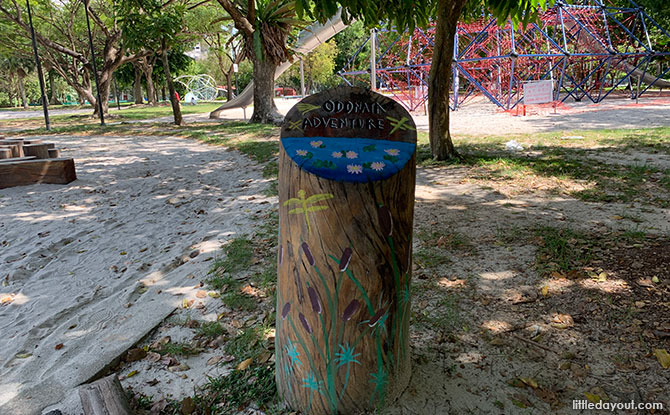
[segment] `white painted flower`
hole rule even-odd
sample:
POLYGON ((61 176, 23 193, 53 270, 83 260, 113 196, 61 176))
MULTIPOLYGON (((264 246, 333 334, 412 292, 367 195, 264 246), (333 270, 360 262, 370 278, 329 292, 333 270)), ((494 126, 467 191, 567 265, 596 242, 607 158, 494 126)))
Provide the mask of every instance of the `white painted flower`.
POLYGON ((300 156, 306 156, 307 154, 307 150, 299 149, 297 151, 296 149, 296 154, 300 156))
POLYGON ((333 158, 340 158, 342 157, 342 153, 340 152, 332 152, 331 155, 333 158))
POLYGON ((399 150, 397 149, 385 149, 384 151, 389 155, 394 156, 398 156, 399 154, 399 150))
POLYGON ((313 148, 318 148, 324 143, 321 141, 311 141, 310 144, 313 148))
POLYGON ((351 164, 353 165, 347 165, 347 171, 352 174, 361 174, 363 170, 363 169, 362 165, 355 165, 351 164))
POLYGON ((347 151, 346 153, 346 157, 349 159, 354 159, 358 157, 358 154, 356 152, 352 151, 347 151))
POLYGON ((372 162, 370 166, 371 168, 372 169, 376 171, 381 171, 384 169, 385 165, 385 163, 383 162, 372 162))

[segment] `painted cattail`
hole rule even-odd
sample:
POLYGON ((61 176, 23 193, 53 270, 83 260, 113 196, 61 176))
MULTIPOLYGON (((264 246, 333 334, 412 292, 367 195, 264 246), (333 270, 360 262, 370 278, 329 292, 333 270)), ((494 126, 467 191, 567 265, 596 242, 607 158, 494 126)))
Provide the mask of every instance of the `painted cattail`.
POLYGON ((315 261, 313 256, 311 252, 307 243, 305 242, 303 242, 302 247, 304 253, 307 259, 308 263, 312 266, 314 266, 315 265, 315 261))
POLYGON ((289 313, 291 308, 291 304, 288 302, 283 306, 281 314, 282 320, 283 320, 287 317, 289 313))
POLYGON ((339 269, 340 272, 345 272, 350 262, 352 255, 352 248, 348 247, 344 249, 342 256, 340 260, 339 269))
POLYGON ((318 314, 321 314, 322 310, 322 308, 320 300, 317 292, 315 288, 310 286, 309 286, 307 290, 312 306, 313 311, 318 314))
POLYGON ((308 322, 305 317, 302 313, 299 313, 299 319, 304 328, 307 332, 308 334, 312 334, 313 332, 311 325, 308 322))
POLYGON ((302 304, 304 300, 304 293, 299 274, 298 270, 294 268, 293 270, 294 274, 294 283, 295 283, 298 296, 298 300, 300 304, 302 304))
POLYGON ((379 224, 382 232, 384 236, 389 237, 392 235, 393 227, 393 223, 392 216, 390 210, 385 206, 383 205, 378 208, 378 214, 379 224))
POLYGON ((379 321, 382 318, 386 311, 383 309, 379 309, 371 319, 370 319, 368 323, 369 327, 374 327, 379 321))
POLYGON ((341 317, 343 321, 347 321, 351 319, 358 310, 360 308, 360 304, 358 300, 354 299, 348 305, 345 309, 341 317))

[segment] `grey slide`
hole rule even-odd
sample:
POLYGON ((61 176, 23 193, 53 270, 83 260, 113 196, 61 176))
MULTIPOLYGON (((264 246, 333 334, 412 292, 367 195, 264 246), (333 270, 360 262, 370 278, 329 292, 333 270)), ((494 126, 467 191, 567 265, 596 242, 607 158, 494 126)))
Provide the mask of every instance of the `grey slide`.
MULTIPOLYGON (((316 23, 305 29, 302 33, 297 42, 293 47, 298 55, 306 55, 312 51, 321 44, 325 42, 347 27, 342 20, 340 10, 337 14, 323 24, 316 23)), ((210 113, 210 118, 219 118, 221 112, 227 109, 246 107, 253 103, 253 80, 238 96, 232 99, 210 113)), ((277 67, 275 74, 275 80, 295 62, 287 61, 277 67)))

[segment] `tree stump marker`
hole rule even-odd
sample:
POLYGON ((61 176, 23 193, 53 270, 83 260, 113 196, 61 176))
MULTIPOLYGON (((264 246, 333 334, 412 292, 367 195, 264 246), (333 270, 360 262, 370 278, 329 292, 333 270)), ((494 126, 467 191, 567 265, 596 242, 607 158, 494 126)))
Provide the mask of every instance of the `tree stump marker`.
POLYGON ((355 414, 381 407, 397 398, 407 385, 410 377, 409 331, 413 215, 416 165, 416 129, 410 114, 395 101, 374 92, 358 88, 342 87, 306 97, 290 110, 282 127, 279 164, 279 201, 280 217, 276 341, 276 378, 280 396, 293 409, 306 415, 355 414))

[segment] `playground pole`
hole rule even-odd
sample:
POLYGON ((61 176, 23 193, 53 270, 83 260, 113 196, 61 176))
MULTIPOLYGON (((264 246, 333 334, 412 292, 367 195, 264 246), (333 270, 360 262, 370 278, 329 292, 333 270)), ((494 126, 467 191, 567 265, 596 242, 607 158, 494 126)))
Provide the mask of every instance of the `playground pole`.
POLYGON ((46 128, 47 131, 50 130, 50 121, 48 111, 48 104, 45 93, 45 88, 42 71, 41 65, 38 54, 36 41, 34 29, 32 19, 31 10, 29 0, 26 0, 30 27, 31 31, 32 47, 33 47, 34 57, 38 74, 39 84, 40 82, 41 97, 44 116, 46 128))
POLYGON ((94 50, 91 32, 90 26, 89 13, 89 0, 85 0, 84 4, 85 6, 85 11, 89 41, 89 45, 91 53, 91 56, 97 91, 97 101, 101 126, 105 125, 102 102, 100 94, 99 80, 98 76, 97 67, 94 50))
POLYGON ((304 72, 304 63, 302 57, 300 60, 300 77, 301 91, 301 95, 304 99, 305 95, 305 91, 304 72))
POLYGON ((371 68, 371 90, 376 92, 376 33, 375 29, 371 29, 371 34, 370 38, 371 46, 370 62, 371 68))

